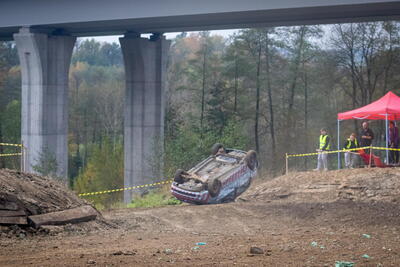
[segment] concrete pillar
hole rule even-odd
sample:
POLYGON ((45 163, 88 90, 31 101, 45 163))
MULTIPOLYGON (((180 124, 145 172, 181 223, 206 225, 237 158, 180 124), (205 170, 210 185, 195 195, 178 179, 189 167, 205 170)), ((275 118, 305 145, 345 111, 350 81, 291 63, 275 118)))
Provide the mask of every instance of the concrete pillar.
POLYGON ((21 28, 18 34, 14 34, 14 38, 18 51, 20 61, 22 77, 22 118, 21 122, 22 140, 27 148, 26 163, 27 172, 34 172, 32 166, 37 165, 41 155, 47 154, 48 158, 56 159, 57 163, 57 168, 56 175, 63 178, 67 178, 68 160, 67 138, 68 130, 68 76, 72 52, 76 37, 57 35, 50 35, 46 33, 33 32, 30 28, 21 28))
MULTIPOLYGON (((120 41, 124 60, 126 85, 124 116, 124 186, 128 187, 145 184, 162 178, 164 129, 164 100, 166 76, 166 67, 170 41, 166 40, 164 36, 157 35, 153 35, 150 39, 142 38, 137 34, 126 34, 120 41)), ((132 199, 132 191, 124 191, 124 202, 129 203, 132 199)))

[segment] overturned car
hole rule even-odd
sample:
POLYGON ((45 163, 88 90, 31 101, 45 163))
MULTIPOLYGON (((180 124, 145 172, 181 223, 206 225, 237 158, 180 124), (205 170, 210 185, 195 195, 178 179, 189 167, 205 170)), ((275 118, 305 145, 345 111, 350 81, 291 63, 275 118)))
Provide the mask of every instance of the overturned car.
POLYGON ((212 204, 230 202, 235 200, 235 198, 241 194, 250 186, 252 178, 256 175, 258 164, 256 152, 251 150, 247 152, 234 149, 226 149, 220 144, 215 144, 212 149, 212 155, 207 158, 188 171, 181 170, 177 170, 171 188, 171 193, 178 199, 185 202, 196 204, 212 204))

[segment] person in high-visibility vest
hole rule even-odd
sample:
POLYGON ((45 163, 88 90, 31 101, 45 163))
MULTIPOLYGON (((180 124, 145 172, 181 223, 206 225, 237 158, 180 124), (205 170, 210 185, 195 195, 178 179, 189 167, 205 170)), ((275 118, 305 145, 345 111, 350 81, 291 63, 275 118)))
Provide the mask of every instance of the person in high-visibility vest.
POLYGON ((327 130, 323 127, 320 131, 319 144, 319 148, 317 149, 318 153, 319 151, 318 158, 317 168, 313 170, 317 171, 322 170, 327 171, 328 169, 328 154, 323 152, 330 150, 330 137, 327 133, 327 130))
MULTIPOLYGON (((358 154, 356 151, 352 150, 353 151, 348 151, 344 153, 345 163, 346 168, 353 168, 355 163, 358 158, 358 154)), ((348 139, 344 142, 344 149, 351 149, 358 148, 359 146, 355 133, 352 133, 348 139)))

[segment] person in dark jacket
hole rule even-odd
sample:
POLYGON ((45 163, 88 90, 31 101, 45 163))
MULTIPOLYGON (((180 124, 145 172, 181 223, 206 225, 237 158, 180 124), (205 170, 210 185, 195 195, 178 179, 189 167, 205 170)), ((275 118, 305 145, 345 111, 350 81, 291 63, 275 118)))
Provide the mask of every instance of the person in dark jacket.
POLYGON ((317 168, 313 170, 317 171, 322 170, 327 171, 328 169, 328 154, 324 152, 330 150, 330 137, 327 133, 327 130, 323 127, 320 131, 319 144, 319 148, 316 150, 320 153, 318 153, 318 159, 317 168))
MULTIPOLYGON (((388 137, 388 147, 391 148, 398 149, 399 147, 399 140, 398 129, 395 125, 393 121, 390 121, 389 128, 388 137)), ((394 151, 390 150, 389 157, 389 162, 392 164, 398 164, 399 162, 399 151, 394 151)))
MULTIPOLYGON (((374 134, 372 130, 369 127, 369 123, 367 122, 363 122, 362 124, 362 128, 360 134, 360 139, 359 141, 360 147, 364 147, 371 146, 372 142, 374 138, 374 134)), ((366 153, 370 153, 368 152, 366 151, 366 153)))
MULTIPOLYGON (((353 168, 358 158, 358 153, 357 155, 356 151, 352 150, 353 151, 348 151, 344 153, 345 163, 346 168, 353 168)), ((344 142, 344 149, 354 149, 359 147, 359 145, 355 133, 352 133, 348 139, 344 142)))

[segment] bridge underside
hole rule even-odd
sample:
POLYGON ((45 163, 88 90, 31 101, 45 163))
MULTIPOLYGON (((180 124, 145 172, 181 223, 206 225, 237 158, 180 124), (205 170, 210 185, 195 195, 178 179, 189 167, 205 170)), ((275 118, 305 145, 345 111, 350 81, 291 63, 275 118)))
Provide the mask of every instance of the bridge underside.
MULTIPOLYGON (((167 11, 162 13, 156 8, 166 9, 165 2, 180 2, 176 1, 166 1, 161 5, 154 4, 152 12, 147 9, 140 12, 141 7, 133 7, 132 12, 124 16, 122 10, 110 8, 109 13, 91 15, 85 20, 78 15, 86 11, 90 14, 95 13, 92 6, 87 6, 91 1, 81 1, 72 9, 68 5, 64 8, 44 7, 38 10, 38 14, 46 12, 42 15, 49 18, 39 19, 38 16, 31 18, 29 14, 22 15, 17 12, 13 13, 7 12, 7 7, 12 5, 5 0, 3 7, 4 15, 0 9, 0 40, 12 39, 12 34, 17 33, 21 25, 47 33, 66 33, 73 36, 94 36, 123 34, 127 32, 150 33, 160 33, 186 31, 245 28, 250 27, 303 25, 310 24, 324 24, 381 20, 400 19, 400 1, 371 1, 366 0, 328 1, 322 5, 320 1, 293 1, 297 2, 320 2, 309 6, 290 5, 290 0, 281 0, 282 4, 273 3, 271 9, 262 9, 262 4, 255 5, 261 9, 251 10, 245 10, 241 7, 231 8, 227 5, 225 13, 218 5, 214 11, 206 10, 202 14, 202 8, 193 7, 197 12, 192 11, 186 13, 177 6, 178 12, 167 11)), ((117 5, 125 0, 108 1, 113 5, 117 5)), ((251 0, 247 6, 252 7, 251 0)), ((232 1, 232 6, 238 1, 232 1)), ((272 0, 267 2, 280 2, 272 0)), ((20 5, 19 10, 24 6, 20 5)), ((95 2, 94 6, 99 5, 95 2)))

